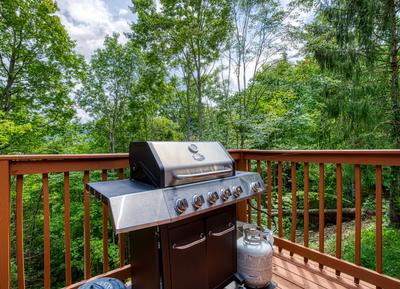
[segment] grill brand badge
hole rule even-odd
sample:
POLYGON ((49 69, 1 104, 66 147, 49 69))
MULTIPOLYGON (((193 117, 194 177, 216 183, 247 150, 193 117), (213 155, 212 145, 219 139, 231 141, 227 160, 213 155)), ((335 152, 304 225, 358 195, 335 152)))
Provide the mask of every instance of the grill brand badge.
POLYGON ((194 154, 192 155, 193 159, 199 161, 203 161, 205 159, 204 155, 202 155, 199 151, 198 147, 194 144, 190 144, 188 147, 189 151, 194 154))

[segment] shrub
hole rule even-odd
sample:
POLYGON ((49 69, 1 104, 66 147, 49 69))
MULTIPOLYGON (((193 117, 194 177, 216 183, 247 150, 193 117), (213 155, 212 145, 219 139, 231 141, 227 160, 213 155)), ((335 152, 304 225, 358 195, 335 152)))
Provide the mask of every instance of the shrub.
MULTIPOLYGON (((400 278, 400 264, 398 260, 400 260, 400 231, 390 227, 386 226, 383 229, 383 250, 382 255, 383 263, 383 273, 396 278, 400 278)), ((375 225, 373 224, 363 229, 362 233, 361 250, 361 265, 367 268, 374 270, 376 269, 376 234, 375 225)), ((354 263, 355 236, 353 231, 351 233, 344 237, 342 245, 343 254, 343 259, 354 263)), ((335 251, 335 238, 327 239, 327 252, 333 255, 335 251)))

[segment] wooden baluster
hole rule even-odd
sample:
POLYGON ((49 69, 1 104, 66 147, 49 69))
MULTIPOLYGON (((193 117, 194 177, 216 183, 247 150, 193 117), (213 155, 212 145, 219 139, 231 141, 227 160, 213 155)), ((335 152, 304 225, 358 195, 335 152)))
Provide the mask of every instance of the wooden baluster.
MULTIPOLYGON (((324 193, 325 189, 324 186, 324 164, 320 162, 319 167, 319 251, 323 253, 324 251, 324 211, 325 207, 324 200, 324 193)), ((324 265, 320 264, 319 263, 319 268, 322 269, 324 265)))
MULTIPOLYGON (((261 195, 259 192, 256 197, 257 197, 257 225, 260 226, 261 224, 261 195)), ((260 175, 261 167, 260 160, 257 160, 257 171, 260 175)))
POLYGON ((64 217, 65 239, 65 270, 66 286, 72 284, 71 260, 71 246, 70 223, 70 197, 69 176, 69 172, 65 172, 64 175, 64 217))
POLYGON ((0 288, 5 289, 10 287, 10 281, 11 277, 10 270, 10 223, 11 209, 10 202, 11 204, 10 183, 10 166, 8 160, 0 160, 0 202, 0 227, 3 231, 0 235, 0 270, 1 274, 0 281, 0 288))
MULTIPOLYGON (((294 242, 296 241, 296 237, 297 211, 296 213, 297 207, 297 198, 296 193, 297 189, 296 178, 296 163, 292 161, 291 166, 291 175, 292 181, 291 181, 292 201, 292 220, 291 237, 291 241, 294 242)), ((290 255, 293 256, 293 252, 290 252, 290 255)))
MULTIPOLYGON (((283 234, 283 223, 282 225, 283 219, 283 202, 282 191, 283 187, 282 180, 282 163, 280 160, 278 163, 278 237, 281 238, 282 238, 283 234)), ((283 248, 279 247, 279 252, 283 251, 282 250, 282 249, 283 248)))
MULTIPOLYGON (((120 267, 123 267, 125 264, 125 235, 126 234, 122 233, 120 234, 119 235, 119 240, 118 238, 119 246, 120 265, 120 267)), ((122 169, 118 169, 118 179, 120 180, 124 179, 124 169, 120 168, 122 169)))
POLYGON ((84 171, 83 181, 84 183, 84 278, 88 280, 91 276, 91 270, 90 249, 90 194, 88 190, 86 189, 86 185, 89 181, 89 171, 84 171))
POLYGON ((18 287, 20 289, 25 287, 24 261, 24 245, 23 222, 23 175, 17 175, 16 190, 16 253, 17 265, 18 287))
MULTIPOLYGON (((309 163, 305 162, 307 163, 304 163, 304 246, 307 247, 309 246, 309 163)), ((304 258, 304 262, 306 263, 308 262, 308 258, 304 258)))
MULTIPOLYGON (((103 201, 102 204, 102 231, 103 251, 103 272, 107 272, 109 270, 108 249, 108 206, 103 201)), ((101 178, 103 182, 107 180, 107 170, 102 170, 101 178)))
MULTIPOLYGON (((336 257, 341 260, 342 240, 342 165, 340 164, 336 164, 336 182, 337 204, 336 225, 336 257)), ((340 275, 340 271, 336 269, 336 275, 338 276, 340 275)))
MULTIPOLYGON (((247 205, 247 201, 241 201, 236 204, 236 210, 237 220, 244 222, 247 220, 246 209, 247 205)), ((243 171, 247 170, 246 169, 246 163, 245 161, 243 152, 240 153, 240 158, 238 164, 238 170, 243 171)))
MULTIPOLYGON (((248 223, 252 223, 252 209, 249 204, 251 201, 252 200, 248 200, 247 203, 247 221, 248 223)), ((251 172, 252 171, 251 164, 251 160, 247 160, 247 171, 251 172)))
MULTIPOLYGON (((359 165, 355 165, 355 210, 356 208, 355 217, 355 263, 356 265, 360 265, 361 261, 361 166, 359 165)), ((354 281, 357 285, 359 283, 359 279, 354 277, 354 281)))
MULTIPOLYGON (((376 270, 379 274, 383 272, 382 261, 382 166, 376 166, 376 270)), ((377 289, 381 288, 377 286, 377 289)))
POLYGON ((49 199, 48 178, 48 174, 44 173, 42 176, 43 203, 43 221, 44 229, 43 227, 44 237, 44 289, 51 289, 51 278, 50 255, 50 204, 49 199))
POLYGON ((272 172, 271 161, 267 161, 267 202, 268 220, 268 228, 271 229, 272 227, 272 220, 271 216, 272 212, 272 172))

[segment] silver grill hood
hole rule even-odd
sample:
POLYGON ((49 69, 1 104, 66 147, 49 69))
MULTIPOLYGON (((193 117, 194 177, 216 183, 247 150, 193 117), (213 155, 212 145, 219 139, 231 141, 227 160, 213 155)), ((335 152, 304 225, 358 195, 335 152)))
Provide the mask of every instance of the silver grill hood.
POLYGON ((131 172, 131 178, 135 180, 150 184, 156 187, 161 188, 208 180, 235 175, 234 162, 230 155, 219 142, 134 142, 130 144, 129 157, 131 172))

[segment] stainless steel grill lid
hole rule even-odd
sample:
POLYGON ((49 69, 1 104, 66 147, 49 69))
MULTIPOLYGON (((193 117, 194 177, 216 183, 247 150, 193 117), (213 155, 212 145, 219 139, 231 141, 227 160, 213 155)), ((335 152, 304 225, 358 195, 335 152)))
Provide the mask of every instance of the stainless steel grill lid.
POLYGON ((130 144, 129 154, 129 158, 131 170, 131 178, 161 188, 230 176, 235 176, 234 161, 230 155, 219 142, 134 142, 130 144))

